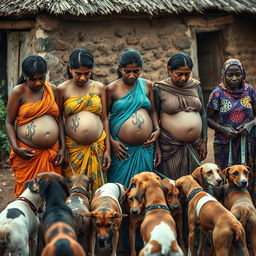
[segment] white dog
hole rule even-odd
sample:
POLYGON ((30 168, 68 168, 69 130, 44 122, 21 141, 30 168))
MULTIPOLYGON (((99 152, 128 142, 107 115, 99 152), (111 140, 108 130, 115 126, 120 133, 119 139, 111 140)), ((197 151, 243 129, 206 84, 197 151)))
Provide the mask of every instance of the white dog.
POLYGON ((42 204, 42 199, 38 193, 33 193, 31 187, 33 181, 29 181, 28 184, 29 187, 14 201, 7 205, 7 207, 1 212, 0 217, 0 256, 4 255, 5 252, 9 252, 13 256, 22 256, 35 255, 37 248, 37 240, 38 232, 39 220, 37 216, 38 209, 42 204), (30 251, 29 248, 29 240, 30 242, 30 251))

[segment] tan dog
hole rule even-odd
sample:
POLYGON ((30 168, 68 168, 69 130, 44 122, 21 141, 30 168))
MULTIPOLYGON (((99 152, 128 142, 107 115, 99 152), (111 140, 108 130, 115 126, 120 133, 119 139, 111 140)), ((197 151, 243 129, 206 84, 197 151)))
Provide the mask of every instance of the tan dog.
POLYGON ((166 200, 172 216, 174 219, 176 223, 177 231, 177 236, 178 242, 184 253, 184 255, 186 251, 183 239, 181 238, 183 237, 182 230, 183 223, 182 222, 182 208, 180 200, 180 193, 178 189, 175 185, 175 181, 171 179, 167 178, 166 178, 161 181, 166 187, 168 189, 165 195, 166 200))
POLYGON ((52 172, 39 173, 34 180, 33 189, 46 199, 46 208, 42 220, 41 225, 44 238, 46 245, 42 252, 41 256, 62 256, 64 251, 67 255, 78 256, 84 256, 86 255, 83 249, 80 244, 76 240, 76 235, 73 224, 72 212, 70 208, 66 205, 65 201, 65 197, 69 195, 68 187, 65 179, 61 176, 52 172))
POLYGON ((137 228, 140 226, 144 218, 143 212, 144 210, 144 199, 142 199, 139 203, 139 201, 135 199, 135 197, 137 190, 136 188, 131 186, 127 190, 125 194, 123 199, 122 199, 126 212, 129 212, 129 231, 130 251, 130 256, 136 256, 135 241, 135 237, 137 228))
POLYGON ((247 189, 250 177, 252 174, 247 166, 239 165, 235 165, 227 168, 223 170, 223 175, 228 182, 228 187, 224 193, 224 206, 232 212, 235 216, 241 223, 245 229, 246 233, 247 239, 250 243, 252 248, 252 255, 256 255, 256 210, 253 204, 252 199, 247 189))
POLYGON ((148 172, 143 172, 134 176, 131 181, 131 186, 135 185, 137 192, 134 198, 140 202, 144 196, 145 204, 145 216, 143 221, 141 225, 141 235, 145 245, 143 249, 139 253, 140 256, 147 255, 183 255, 183 253, 177 242, 176 237, 176 229, 174 220, 170 214, 169 209, 166 202, 164 193, 167 189, 165 185, 161 181, 160 177, 154 173, 148 172))
POLYGON ((72 210, 75 224, 75 228, 79 243, 82 245, 85 251, 89 251, 89 235, 91 226, 91 222, 89 217, 84 217, 81 213, 90 213, 90 206, 89 202, 90 198, 89 187, 92 182, 86 175, 82 174, 76 174, 67 178, 68 186, 69 186, 70 196, 67 198, 66 203, 72 210))
POLYGON ((122 214, 122 211, 119 202, 121 198, 125 192, 125 188, 122 184, 116 183, 107 183, 95 191, 95 195, 92 200, 91 205, 91 212, 87 214, 82 214, 85 216, 92 217, 92 231, 90 239, 90 256, 95 256, 95 243, 96 233, 99 242, 104 242, 108 239, 109 235, 109 231, 112 230, 113 232, 112 247, 112 251, 111 256, 116 256, 117 247, 119 238, 119 230, 121 223, 122 217, 127 216, 126 214, 122 214))
POLYGON ((216 164, 212 163, 206 163, 196 168, 191 175, 193 176, 199 184, 199 185, 205 189, 207 189, 210 184, 213 187, 219 186, 223 180, 220 175, 221 171, 219 167, 216 164))
POLYGON ((194 247, 195 241, 195 233, 196 225, 199 224, 203 232, 207 232, 212 230, 212 237, 215 253, 216 256, 228 255, 232 244, 235 245, 236 249, 237 255, 249 255, 246 245, 245 232, 241 224, 234 216, 231 212, 230 212, 213 197, 203 191, 202 187, 199 185, 191 175, 186 175, 176 180, 175 183, 181 192, 186 196, 189 201, 188 206, 188 213, 189 235, 188 243, 189 249, 189 255, 197 255, 194 247))

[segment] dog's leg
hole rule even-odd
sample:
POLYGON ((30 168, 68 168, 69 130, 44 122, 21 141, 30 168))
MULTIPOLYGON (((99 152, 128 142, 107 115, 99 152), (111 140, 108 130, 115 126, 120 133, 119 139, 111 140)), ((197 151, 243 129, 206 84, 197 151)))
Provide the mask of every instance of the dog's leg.
POLYGON ((185 256, 186 254, 186 250, 183 238, 182 232, 183 228, 182 217, 182 213, 178 213, 176 223, 177 229, 177 233, 178 243, 180 246, 184 254, 185 256))
POLYGON ((95 256, 95 251, 96 237, 96 230, 93 230, 90 237, 90 256, 95 256))
POLYGON ((208 235, 207 233, 200 229, 199 242, 198 254, 199 256, 203 256, 204 255, 204 251, 206 242, 208 235))
POLYGON ((188 256, 196 256, 195 247, 195 229, 196 227, 193 222, 189 222, 189 230, 188 245, 188 256))
POLYGON ((130 255, 132 256, 136 256, 135 241, 135 234, 137 227, 137 223, 133 223, 132 218, 130 218, 129 232, 130 248, 131 252, 130 250, 130 255))
POLYGON ((119 230, 117 229, 113 229, 113 233, 112 244, 112 252, 111 256, 116 256, 118 242, 119 240, 119 230))
POLYGON ((33 232, 30 237, 30 251, 29 255, 31 256, 35 256, 37 251, 37 246, 38 236, 38 232, 36 231, 37 232, 33 232))

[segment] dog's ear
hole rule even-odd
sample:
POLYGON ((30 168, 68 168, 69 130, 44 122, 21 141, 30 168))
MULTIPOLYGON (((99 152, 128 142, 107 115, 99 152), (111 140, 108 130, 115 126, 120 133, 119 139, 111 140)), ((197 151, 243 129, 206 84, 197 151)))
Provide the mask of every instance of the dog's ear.
POLYGON ((40 191, 36 190, 35 191, 34 183, 35 185, 35 180, 29 180, 24 183, 25 188, 29 188, 30 192, 34 193, 38 193, 40 191))
POLYGON ((62 187, 66 194, 67 197, 68 195, 69 197, 70 193, 68 185, 67 179, 63 177, 60 181, 60 183, 62 187))
MULTIPOLYGON (((38 183, 39 187, 39 191, 38 191, 40 196, 43 196, 46 192, 47 188, 49 187, 50 183, 49 181, 46 181, 42 179, 41 180, 40 179, 38 183)), ((35 184, 37 183, 34 183, 33 187, 35 190, 36 191, 38 190, 34 188, 36 188, 35 184)))
POLYGON ((145 188, 144 188, 142 189, 137 190, 137 191, 134 196, 135 200, 136 199, 140 204, 145 193, 145 188))
POLYGON ((226 183, 228 178, 230 167, 228 167, 226 168, 220 172, 221 179, 222 177, 225 185, 225 183, 226 183))
POLYGON ((161 182, 161 187, 165 195, 169 192, 169 190, 165 183, 164 182, 163 183, 161 179, 160 184, 161 182))
POLYGON ((245 166, 246 168, 249 172, 249 173, 248 177, 249 181, 253 181, 253 173, 250 167, 249 166, 245 166))
POLYGON ((82 212, 78 214, 82 216, 96 218, 96 214, 94 212, 90 212, 86 213, 87 212, 82 212))
POLYGON ((191 176, 192 174, 192 177, 198 181, 199 185, 202 185, 203 183, 202 173, 203 167, 198 167, 192 172, 191 176))
POLYGON ((116 218, 127 217, 128 215, 127 214, 123 214, 116 212, 115 212, 111 218, 116 218))

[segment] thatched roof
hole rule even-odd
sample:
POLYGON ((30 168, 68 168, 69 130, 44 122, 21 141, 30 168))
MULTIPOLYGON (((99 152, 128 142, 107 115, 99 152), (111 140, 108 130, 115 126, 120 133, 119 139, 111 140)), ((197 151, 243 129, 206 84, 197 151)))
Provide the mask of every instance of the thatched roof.
POLYGON ((76 16, 83 15, 103 15, 125 13, 125 12, 132 13, 145 13, 154 16, 160 14, 176 14, 186 12, 203 12, 210 9, 214 9, 228 12, 239 13, 256 13, 256 0, 0 0, 0 16, 16 16, 23 17, 29 15, 47 14, 58 15, 72 15, 76 16))

